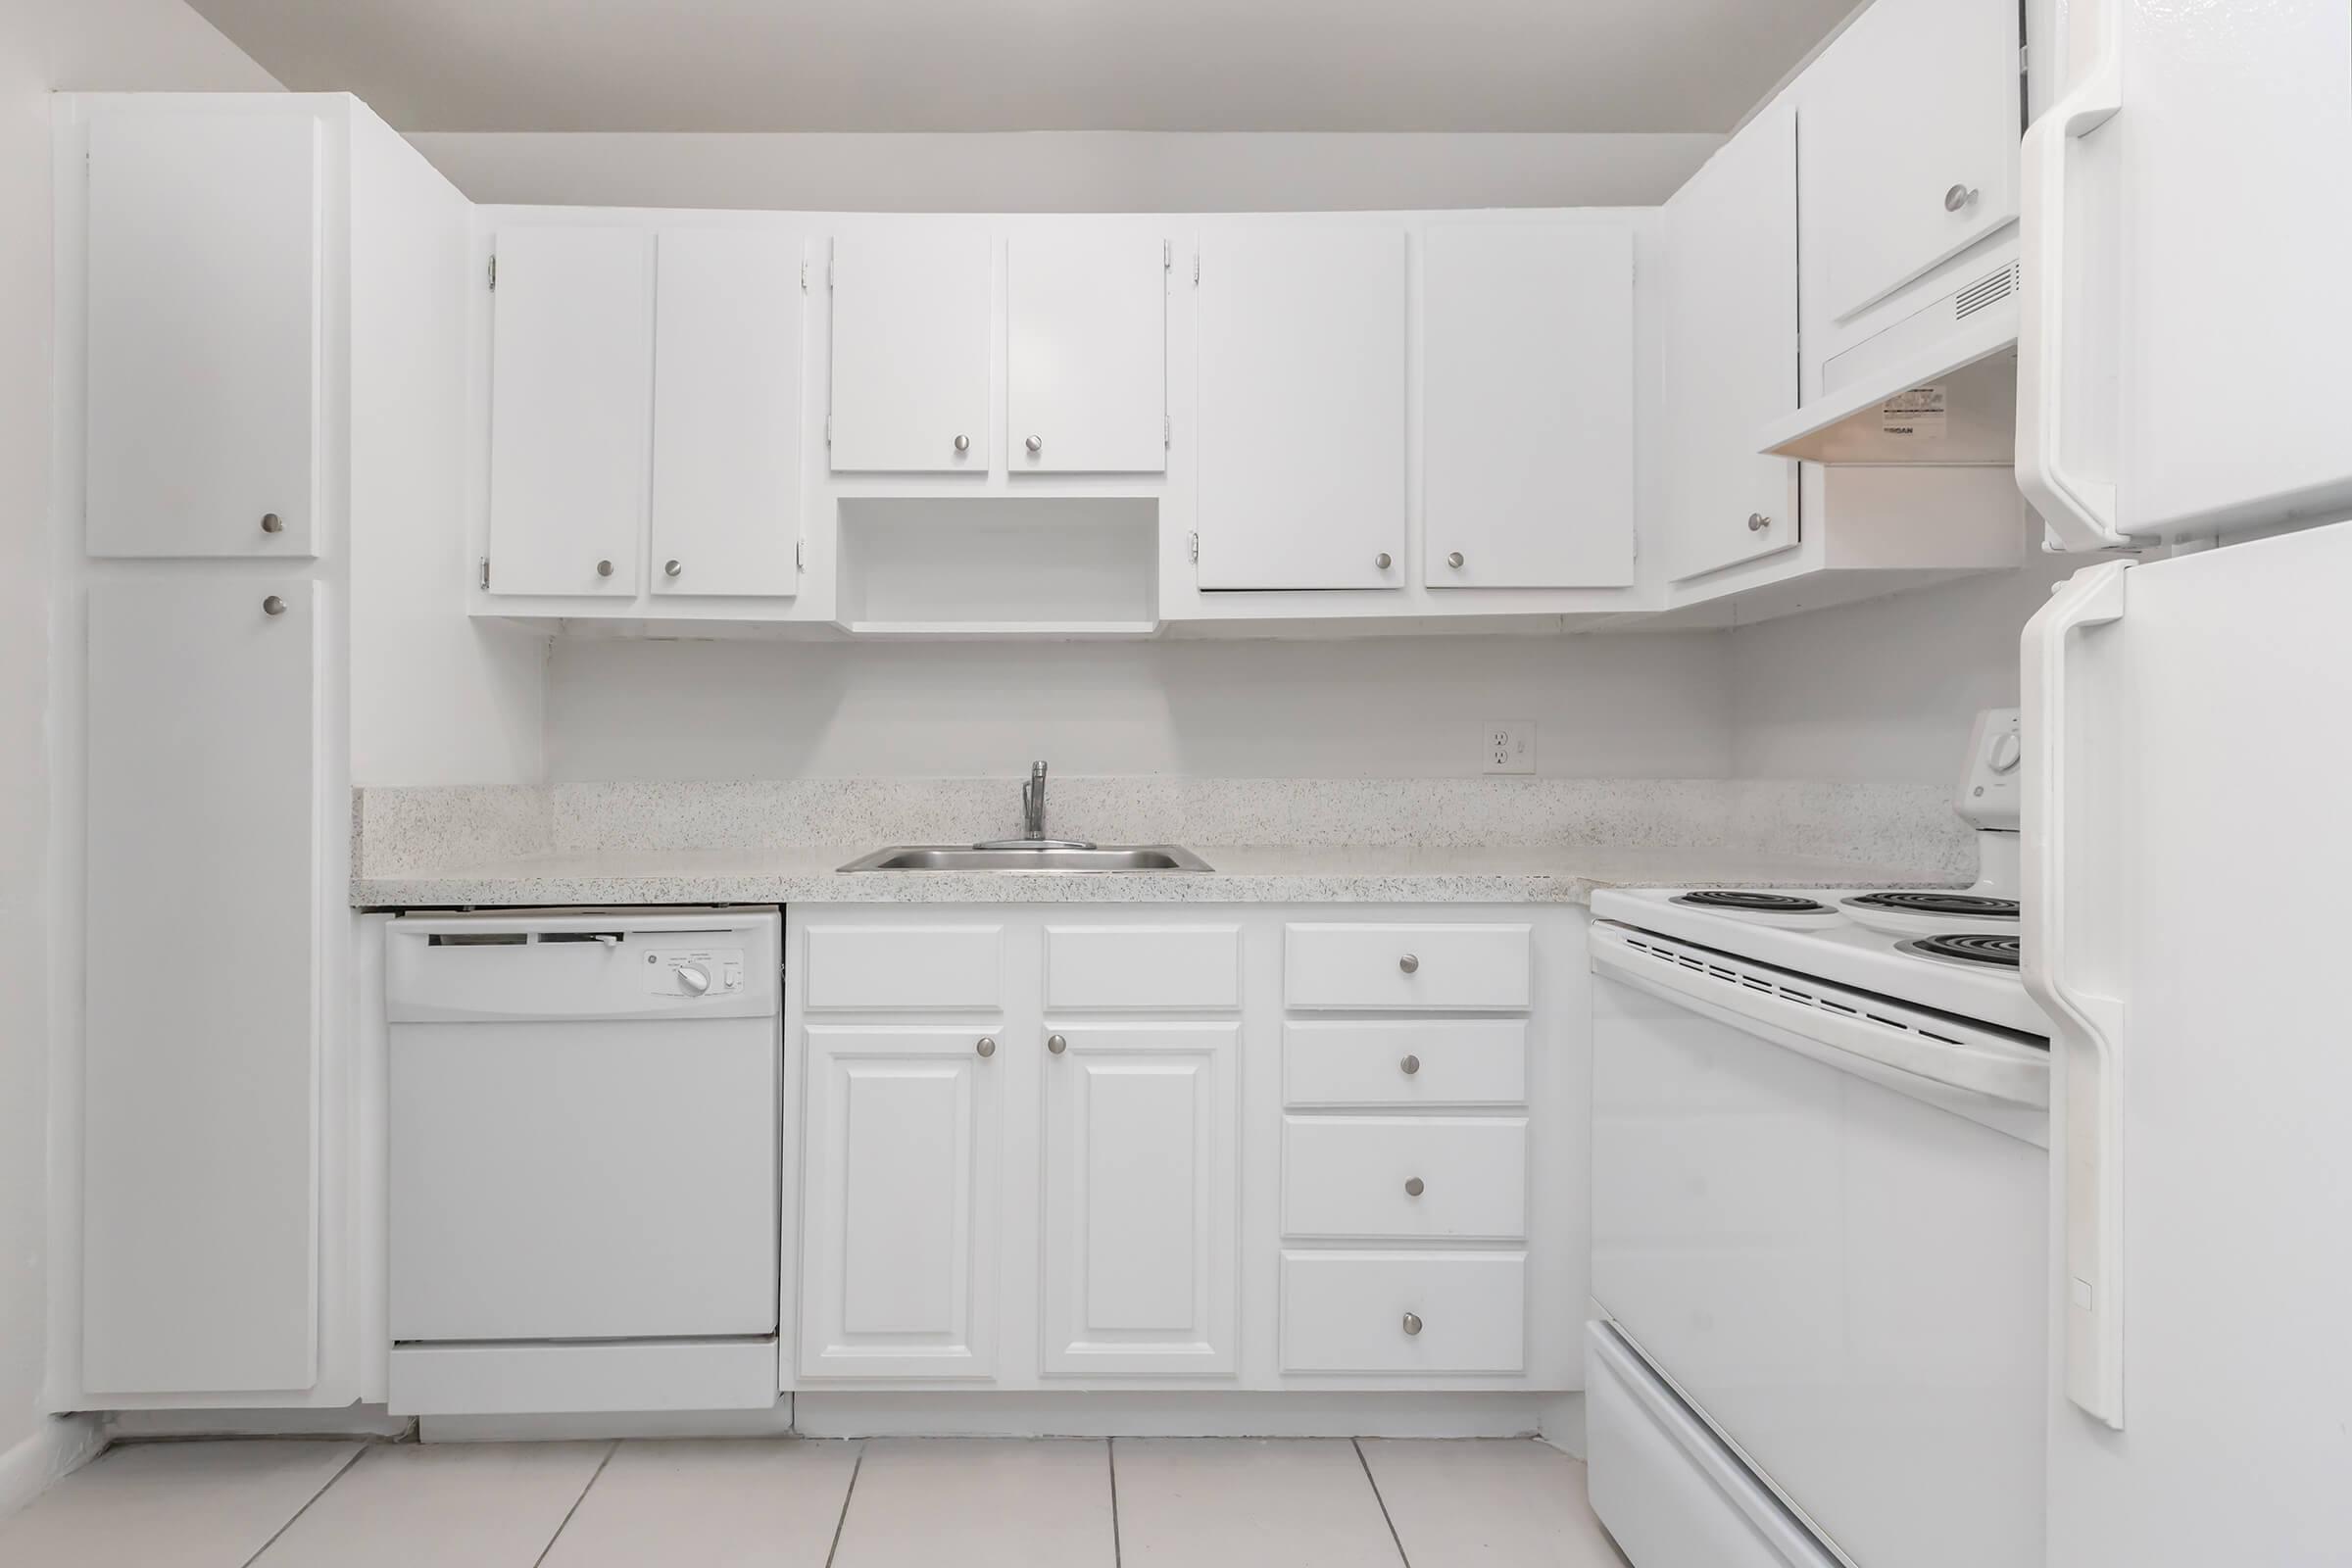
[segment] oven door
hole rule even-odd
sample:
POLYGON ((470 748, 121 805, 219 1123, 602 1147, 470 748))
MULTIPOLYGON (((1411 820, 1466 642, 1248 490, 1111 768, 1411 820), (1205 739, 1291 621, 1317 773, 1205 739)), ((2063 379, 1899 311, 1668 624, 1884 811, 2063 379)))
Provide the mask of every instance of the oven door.
POLYGON ((1744 1012, 1653 984, 1595 928, 1593 1295, 1625 1339, 1835 1552, 1863 1568, 2019 1568, 2040 1562, 2043 1505, 2045 1154, 2018 1107, 1985 1101, 1977 1114, 1945 1085, 1844 1051, 1800 1049, 1801 1004, 1777 1023, 1751 987, 1744 1012))

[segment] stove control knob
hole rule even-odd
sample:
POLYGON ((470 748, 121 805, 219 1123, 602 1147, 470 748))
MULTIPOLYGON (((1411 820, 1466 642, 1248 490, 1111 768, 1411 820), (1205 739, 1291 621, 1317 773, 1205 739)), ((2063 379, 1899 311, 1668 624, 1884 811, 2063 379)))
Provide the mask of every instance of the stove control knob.
POLYGON ((2022 747, 2019 737, 2014 733, 2003 733, 1995 739, 1987 758, 1988 766, 1996 773, 2006 774, 2017 768, 2022 759, 2022 747))
POLYGON ((672 967, 680 992, 694 996, 702 996, 710 990, 712 978, 708 966, 695 962, 681 962, 672 967))

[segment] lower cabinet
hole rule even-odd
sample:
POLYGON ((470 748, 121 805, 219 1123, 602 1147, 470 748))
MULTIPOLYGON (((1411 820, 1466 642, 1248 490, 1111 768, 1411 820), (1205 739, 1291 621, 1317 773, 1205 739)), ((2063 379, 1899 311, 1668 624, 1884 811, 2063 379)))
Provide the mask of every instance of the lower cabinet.
POLYGON ((997 1372, 1000 1197, 1004 1162, 1002 1072, 995 1037, 960 1028, 824 1027, 806 1030, 807 1079, 804 1166, 808 1180, 802 1265, 801 1365, 811 1376, 987 1379, 997 1372))
POLYGON ((1049 906, 804 907, 788 910, 788 1116, 800 1119, 785 1313, 799 1349, 786 1385, 814 1389, 1555 1391, 1582 1387, 1577 1325, 1588 1296, 1589 1008, 1581 907, 1541 907, 1297 908, 1049 906), (1393 992, 1399 953, 1412 956, 1428 1016, 1400 1016, 1393 992), (1351 968, 1329 957, 1357 950, 1381 957, 1351 968))

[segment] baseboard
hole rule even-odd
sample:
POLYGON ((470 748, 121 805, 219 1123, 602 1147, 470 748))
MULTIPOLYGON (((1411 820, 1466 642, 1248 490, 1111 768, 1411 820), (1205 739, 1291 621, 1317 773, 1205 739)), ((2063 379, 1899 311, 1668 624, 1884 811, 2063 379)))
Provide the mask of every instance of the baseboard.
POLYGON ((44 1417, 32 1433, 0 1454, 0 1517, 8 1516, 31 1501, 52 1484, 88 1461, 105 1447, 108 1438, 103 1422, 94 1414, 44 1417))
POLYGON ((1587 1439, 1586 1394, 1577 1392, 1542 1396, 1540 1399, 1541 1412, 1538 1433, 1542 1440, 1580 1460, 1587 1456, 1587 1439))
POLYGON ((1530 1394, 1102 1393, 802 1393, 794 1398, 794 1430, 813 1438, 918 1436, 1084 1437, 1367 1437, 1452 1438, 1535 1436, 1540 1427, 1544 1396, 1530 1394))
POLYGON ((359 1404, 328 1408, 198 1409, 194 1408, 144 1409, 114 1412, 108 1429, 111 1437, 120 1439, 189 1439, 222 1437, 331 1437, 401 1438, 413 1431, 413 1418, 390 1415, 382 1404, 359 1404))
POLYGON ((418 1440, 426 1444, 684 1438, 737 1438, 790 1436, 793 1431, 793 1398, 784 1394, 768 1408, 699 1411, 591 1412, 564 1414, 525 1414, 426 1415, 418 1419, 418 1440))

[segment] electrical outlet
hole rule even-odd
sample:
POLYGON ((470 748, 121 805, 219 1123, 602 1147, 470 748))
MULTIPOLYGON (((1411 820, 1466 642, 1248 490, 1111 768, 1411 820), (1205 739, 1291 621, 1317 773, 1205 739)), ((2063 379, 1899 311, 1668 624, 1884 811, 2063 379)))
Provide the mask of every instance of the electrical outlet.
POLYGON ((1536 724, 1533 720, 1510 721, 1492 721, 1482 727, 1482 770, 1491 773, 1535 773, 1536 724))

